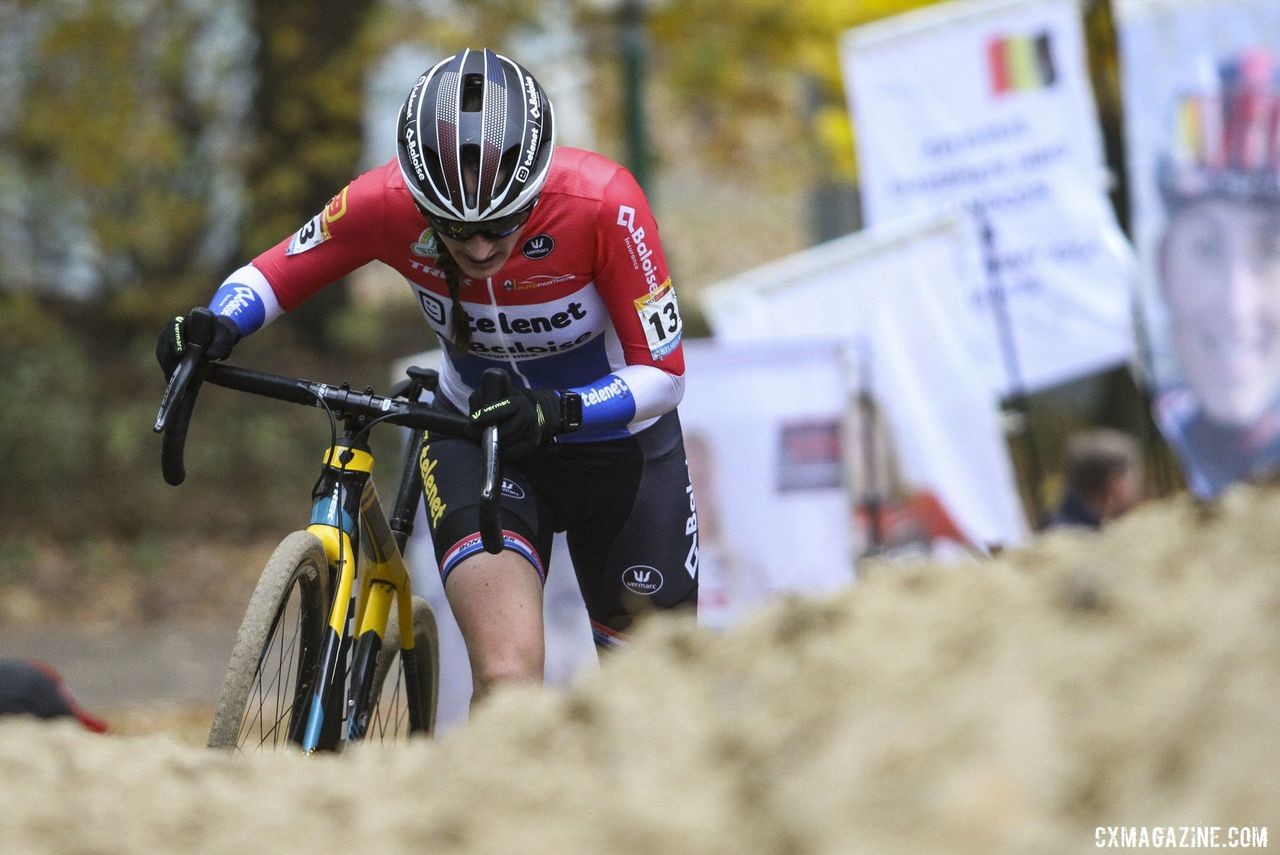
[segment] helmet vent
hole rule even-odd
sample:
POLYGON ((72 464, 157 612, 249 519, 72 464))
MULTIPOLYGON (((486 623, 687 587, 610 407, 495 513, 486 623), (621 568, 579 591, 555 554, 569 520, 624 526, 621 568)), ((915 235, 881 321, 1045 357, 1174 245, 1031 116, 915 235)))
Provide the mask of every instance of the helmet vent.
POLYGON ((466 144, 461 147, 461 168, 463 183, 465 203, 468 208, 474 208, 478 207, 477 199, 480 169, 480 146, 475 144, 466 144))
POLYGON ((462 112, 479 112, 483 107, 484 85, 484 75, 472 73, 464 75, 461 94, 461 104, 460 108, 462 112))
POLYGON ((498 187, 505 187, 511 176, 520 153, 520 149, 516 146, 510 146, 502 155, 498 167, 497 175, 494 184, 498 187))

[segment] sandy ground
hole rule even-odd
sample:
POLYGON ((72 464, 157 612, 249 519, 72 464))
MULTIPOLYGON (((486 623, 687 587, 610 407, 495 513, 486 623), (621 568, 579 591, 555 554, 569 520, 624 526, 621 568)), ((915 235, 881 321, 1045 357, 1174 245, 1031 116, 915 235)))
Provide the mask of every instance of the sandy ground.
POLYGON ((619 853, 1070 852, 1093 850, 1097 825, 1279 825, 1280 788, 1280 491, 1241 488, 1208 513, 1183 499, 1142 508, 1099 536, 1061 532, 987 562, 959 567, 874 567, 860 584, 825 601, 784 601, 720 636, 679 621, 652 621, 633 647, 569 690, 525 689, 498 694, 467 726, 401 751, 354 750, 337 757, 226 756, 195 747, 179 732, 90 734, 72 725, 10 720, 0 725, 0 848, 7 852, 615 852, 619 853))

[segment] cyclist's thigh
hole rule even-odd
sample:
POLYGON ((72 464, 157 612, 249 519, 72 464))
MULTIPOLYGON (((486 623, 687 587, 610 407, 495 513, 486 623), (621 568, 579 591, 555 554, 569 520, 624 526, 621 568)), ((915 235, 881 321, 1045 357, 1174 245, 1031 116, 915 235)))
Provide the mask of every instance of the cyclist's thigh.
MULTIPOLYGON (((430 526, 437 563, 443 581, 461 561, 483 550, 480 538, 479 505, 483 476, 483 457, 478 445, 471 440, 428 434, 418 461, 422 474, 426 516, 430 526)), ((553 532, 538 494, 518 466, 508 463, 503 466, 502 517, 505 548, 525 557, 544 582, 553 532)))
POLYGON ((636 616, 648 610, 696 606, 698 561, 696 513, 678 418, 672 411, 648 429, 625 441, 633 446, 621 459, 613 458, 595 474, 593 515, 574 519, 567 531, 568 544, 598 645, 609 646, 628 631, 636 616))

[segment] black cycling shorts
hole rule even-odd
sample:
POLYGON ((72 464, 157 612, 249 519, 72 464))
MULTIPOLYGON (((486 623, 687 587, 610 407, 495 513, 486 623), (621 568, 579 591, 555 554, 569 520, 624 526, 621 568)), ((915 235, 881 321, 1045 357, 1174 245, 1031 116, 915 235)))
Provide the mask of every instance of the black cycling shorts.
MULTIPOLYGON (((506 548, 525 557, 545 583, 554 532, 564 531, 597 646, 615 646, 642 610, 696 606, 698 561, 696 512, 678 416, 673 410, 639 433, 624 439, 587 443, 561 443, 542 446, 516 461, 504 461, 502 492, 503 525, 506 548)), ((480 449, 475 441, 427 434, 419 460, 433 544, 443 581, 464 558, 481 551, 478 508, 483 469, 480 449)))

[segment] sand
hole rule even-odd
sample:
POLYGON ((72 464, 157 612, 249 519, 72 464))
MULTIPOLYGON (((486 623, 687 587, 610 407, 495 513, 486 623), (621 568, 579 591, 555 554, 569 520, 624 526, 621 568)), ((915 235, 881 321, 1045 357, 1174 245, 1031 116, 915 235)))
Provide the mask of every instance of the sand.
POLYGON ((1183 498, 1144 506, 1099 535, 1059 531, 995 559, 958 566, 872 566, 859 584, 826 599, 781 601, 728 633, 714 634, 683 621, 650 621, 633 647, 569 690, 515 689, 496 695, 464 728, 396 752, 364 747, 336 757, 224 756, 167 735, 93 735, 72 725, 10 719, 0 724, 0 847, 6 852, 608 852, 613 853, 1092 852, 1097 826, 1278 825, 1280 785, 1280 490, 1241 487, 1207 510, 1183 498))

